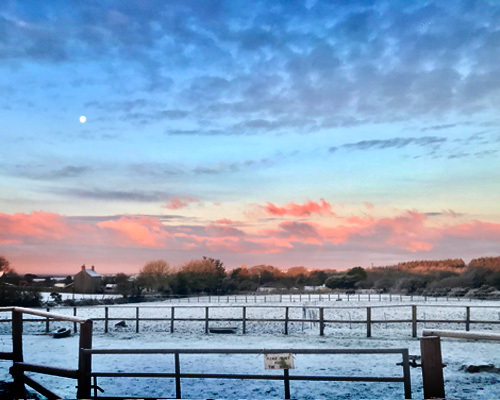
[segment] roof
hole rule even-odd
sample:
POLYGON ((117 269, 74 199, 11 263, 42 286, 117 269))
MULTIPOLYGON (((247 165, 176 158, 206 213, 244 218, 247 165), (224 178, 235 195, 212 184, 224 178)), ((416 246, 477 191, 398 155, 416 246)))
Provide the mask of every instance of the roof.
POLYGON ((101 275, 93 270, 89 269, 85 269, 85 271, 89 276, 94 277, 101 277, 101 275))

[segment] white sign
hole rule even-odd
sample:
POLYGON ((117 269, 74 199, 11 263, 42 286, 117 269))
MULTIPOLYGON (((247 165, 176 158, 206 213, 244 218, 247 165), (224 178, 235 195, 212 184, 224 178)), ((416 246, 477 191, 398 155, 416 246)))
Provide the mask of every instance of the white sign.
POLYGON ((265 369, 294 369, 293 357, 293 353, 282 353, 276 354, 264 354, 265 369))

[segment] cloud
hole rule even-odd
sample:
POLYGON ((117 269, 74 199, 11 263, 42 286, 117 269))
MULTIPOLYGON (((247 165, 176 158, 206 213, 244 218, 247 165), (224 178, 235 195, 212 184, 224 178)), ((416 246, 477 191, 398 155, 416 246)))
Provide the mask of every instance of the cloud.
POLYGON ((58 189, 51 189, 51 191, 58 194, 62 194, 67 196, 88 199, 107 201, 143 202, 154 202, 163 201, 170 197, 169 193, 157 191, 126 191, 116 190, 92 189, 68 188, 61 189, 57 188, 58 189))
POLYGON ((365 140, 354 143, 348 143, 340 146, 347 149, 360 150, 364 151, 373 149, 378 150, 382 150, 390 148, 403 148, 411 145, 423 147, 435 146, 439 146, 447 141, 447 139, 442 137, 425 137, 399 137, 382 140, 379 139, 375 140, 365 140))
POLYGON ((93 167, 82 165, 67 165, 61 168, 51 169, 44 165, 16 165, 15 167, 6 169, 12 174, 34 180, 51 181, 55 180, 76 178, 87 174, 93 171, 93 167))
POLYGON ((362 257, 386 257, 390 254, 399 256, 424 257, 431 253, 451 257, 450 251, 457 251, 454 245, 466 243, 466 249, 478 248, 492 252, 500 246, 500 224, 476 220, 468 221, 453 215, 431 216, 410 209, 396 215, 379 218, 369 217, 351 217, 342 221, 334 220, 316 222, 304 221, 269 221, 270 227, 259 231, 251 220, 239 229, 224 222, 192 225, 179 224, 175 219, 164 219, 160 216, 132 215, 87 218, 83 217, 67 217, 53 213, 39 211, 28 214, 0 214, 0 246, 9 252, 27 247, 43 252, 47 249, 71 256, 74 247, 85 248, 87 252, 94 254, 105 252, 120 260, 122 249, 137 249, 143 251, 168 250, 187 259, 192 258, 192 253, 222 255, 238 254, 245 259, 258 254, 281 254, 282 260, 293 262, 295 253, 305 251, 310 255, 312 251, 325 257, 352 257, 351 251, 362 257))
POLYGON ((266 206, 261 206, 268 214, 276 216, 282 216, 289 215, 299 217, 305 217, 314 214, 335 215, 330 204, 323 199, 320 199, 320 202, 309 201, 301 205, 292 202, 282 207, 280 207, 268 202, 266 206))
POLYGON ((187 207, 192 203, 199 203, 200 201, 201 200, 188 196, 182 196, 178 197, 172 197, 168 203, 163 205, 164 208, 175 210, 187 207))

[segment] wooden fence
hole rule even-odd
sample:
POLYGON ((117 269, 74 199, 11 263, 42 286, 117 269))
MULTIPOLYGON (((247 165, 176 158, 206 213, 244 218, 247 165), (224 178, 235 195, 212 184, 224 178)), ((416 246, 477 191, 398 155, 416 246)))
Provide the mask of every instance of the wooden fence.
POLYGON ((334 301, 361 302, 428 302, 432 301, 461 302, 471 302, 474 300, 488 300, 483 298, 474 299, 471 297, 448 297, 409 295, 386 293, 308 293, 269 294, 261 293, 263 294, 215 295, 207 295, 185 296, 177 295, 159 296, 158 300, 169 302, 182 303, 243 303, 247 304, 270 303, 276 303, 313 302, 317 301, 321 302, 334 301))
MULTIPOLYGON (((182 399, 181 379, 205 379, 282 380, 284 384, 284 399, 290 399, 290 381, 332 381, 355 382, 403 382, 405 399, 411 399, 411 385, 408 349, 291 349, 286 349, 95 349, 83 350, 84 354, 92 356, 99 355, 129 355, 146 354, 150 355, 167 354, 174 354, 174 373, 156 372, 111 372, 107 371, 93 372, 90 365, 86 368, 87 376, 93 377, 94 398, 98 398, 98 389, 102 390, 98 385, 98 377, 174 378, 175 382, 175 398, 182 399), (198 355, 213 354, 282 354, 280 353, 292 354, 325 355, 348 354, 401 354, 402 362, 403 376, 399 377, 348 376, 312 375, 293 375, 289 369, 283 369, 283 375, 273 374, 233 374, 193 373, 181 373, 180 354, 194 354, 198 355)), ((333 392, 331 398, 336 397, 333 392)), ((109 396, 105 398, 114 398, 109 396)), ((115 398, 124 398, 120 396, 115 398)))
POLYGON ((0 312, 11 312, 12 316, 11 320, 12 324, 12 352, 0 352, 0 359, 13 361, 13 365, 10 371, 13 377, 17 398, 24 398, 25 385, 30 386, 41 394, 49 399, 59 399, 60 397, 52 391, 30 377, 26 376, 24 372, 32 372, 67 378, 71 378, 77 380, 77 398, 87 397, 90 393, 91 389, 91 379, 85 374, 85 369, 91 361, 91 356, 83 352, 83 349, 88 349, 92 348, 92 336, 93 324, 92 320, 60 315, 21 307, 1 307, 0 312), (78 369, 69 369, 53 366, 39 365, 25 362, 23 352, 23 316, 24 314, 42 317, 47 320, 68 321, 73 322, 80 326, 80 332, 78 365, 78 369))
POLYGON ((423 330, 422 337, 420 338, 421 356, 422 376, 423 380, 424 398, 432 399, 435 398, 445 398, 445 390, 441 349, 440 337, 474 340, 500 341, 500 334, 489 332, 471 332, 440 330, 423 330))
POLYGON ((74 379, 78 382, 76 398, 96 398, 98 394, 98 377, 168 377, 175 378, 176 386, 176 398, 181 398, 181 379, 189 378, 206 379, 246 379, 283 380, 285 389, 285 398, 290 398, 290 389, 289 384, 291 380, 310 381, 337 381, 400 382, 404 384, 405 398, 411 398, 411 388, 408 349, 277 349, 207 349, 96 349, 92 348, 93 321, 72 316, 67 316, 19 307, 0 308, 0 312, 12 312, 12 352, 0 352, 0 359, 11 360, 13 364, 10 370, 13 377, 16 390, 14 397, 23 398, 26 384, 49 399, 57 399, 62 398, 49 389, 25 374, 29 372, 74 379), (282 377, 277 375, 233 374, 204 374, 180 373, 180 354, 261 354, 263 353, 272 354, 281 353, 306 354, 402 354, 403 377, 365 377, 302 375, 290 375, 289 370, 285 369, 282 377), (78 363, 78 368, 74 369, 63 368, 55 366, 41 365, 25 362, 23 352, 23 322, 33 320, 23 318, 23 314, 41 317, 50 321, 66 321, 75 323, 80 326, 80 333, 78 363), (92 368, 92 357, 97 355, 114 354, 169 354, 173 354, 175 359, 175 372, 171 374, 134 372, 130 373, 116 372, 95 372, 92 368), (94 389, 94 396, 92 397, 92 389, 94 389))
MULTIPOLYGON (((325 335, 325 328, 337 328, 343 326, 356 324, 365 326, 367 337, 372 337, 373 326, 405 324, 409 326, 409 333, 413 337, 417 337, 417 330, 419 326, 430 324, 453 324, 468 331, 472 326, 481 324, 500 325, 500 306, 477 306, 439 305, 440 308, 453 309, 463 309, 463 319, 459 318, 454 319, 448 318, 433 319, 419 316, 419 311, 431 306, 413 304, 411 305, 396 305, 357 307, 309 306, 283 306, 269 305, 237 306, 233 305, 203 306, 192 305, 188 306, 119 306, 93 307, 92 320, 101 324, 104 333, 108 333, 113 324, 120 321, 124 321, 132 324, 132 329, 139 333, 142 325, 153 322, 167 324, 165 330, 174 333, 178 322, 189 322, 201 324, 204 333, 208 334, 213 322, 217 324, 223 323, 237 325, 239 334, 248 334, 248 324, 272 322, 282 325, 281 333, 289 335, 291 324, 296 323, 314 326, 320 336, 325 335), (373 317, 373 311, 383 309, 404 309, 406 317, 398 319, 378 319, 373 317), (499 315, 499 320, 472 319, 471 314, 471 309, 488 309, 499 315), (365 318, 355 319, 328 318, 324 315, 342 311, 355 310, 365 318), (249 311, 257 309, 274 311, 282 317, 271 317, 255 318, 249 317, 249 311), (147 310, 164 310, 169 316, 145 316, 147 310), (231 310, 232 317, 213 317, 214 312, 222 310, 231 310), (310 310, 311 317, 304 312, 300 318, 290 316, 292 310, 310 310), (178 316, 186 310, 198 310, 201 316, 178 316), (101 316, 97 316, 96 310, 101 311, 101 316), (132 309, 133 316, 129 315, 132 309)), ((47 317, 43 319, 32 319, 28 321, 44 323, 46 333, 51 332, 51 318, 47 317)), ((73 318, 77 318, 79 308, 73 307, 73 318)), ((78 323, 74 322, 74 331, 76 332, 78 323)), ((0 321, 7 322, 11 320, 6 319, 0 321)), ((46 313, 50 313, 49 307, 46 313)))

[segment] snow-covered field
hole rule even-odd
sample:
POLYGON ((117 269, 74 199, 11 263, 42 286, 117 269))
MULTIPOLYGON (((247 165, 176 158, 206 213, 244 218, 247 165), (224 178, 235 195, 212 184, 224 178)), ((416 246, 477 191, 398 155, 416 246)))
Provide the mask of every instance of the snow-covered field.
MULTIPOLYGON (((372 328, 372 338, 366 338, 366 325, 346 322, 366 319, 366 306, 372 306, 372 320, 408 319, 412 316, 408 302, 400 303, 403 307, 387 307, 395 303, 375 301, 351 303, 312 301, 272 304, 276 306, 299 305, 290 309, 290 318, 308 316, 320 306, 336 306, 325 310, 325 319, 344 319, 346 324, 327 324, 324 337, 318 336, 318 327, 313 323, 290 323, 289 335, 283 335, 283 322, 247 322, 247 334, 241 334, 241 323, 237 335, 204 335, 204 322, 176 321, 174 334, 169 333, 170 325, 169 321, 142 321, 140 333, 135 334, 135 321, 127 321, 127 327, 114 327, 115 321, 110 322, 110 333, 103 334, 103 321, 96 322, 93 347, 106 349, 133 348, 172 348, 187 349, 233 348, 237 349, 310 348, 319 350, 329 348, 408 348, 411 354, 420 354, 419 340, 411 338, 411 324, 377 323, 372 328), (345 306, 363 306, 358 309, 345 306)), ((469 374, 459 368, 463 365, 493 364, 500 367, 500 343, 443 339, 442 344, 446 394, 448 398, 476 399, 500 398, 500 375, 492 373, 469 374)), ((402 376, 402 368, 395 364, 400 361, 401 355, 319 355, 295 355, 295 368, 290 375, 383 376, 402 376)), ((282 381, 255 381, 182 379, 182 396, 187 398, 284 398, 282 381)), ((25 322, 24 347, 25 362, 72 368, 77 368, 78 335, 56 340, 44 333, 46 324, 25 322)), ((301 398, 404 398, 403 383, 295 382, 291 381, 291 396, 301 398)), ((175 318, 205 317, 205 306, 211 306, 210 318, 241 318, 241 306, 247 306, 247 318, 283 318, 283 308, 269 307, 251 307, 249 303, 238 302, 236 307, 228 307, 228 303, 198 303, 199 307, 182 307, 174 302, 140 303, 141 317, 170 317, 171 306, 176 306, 175 318)), ((263 355, 181 355, 181 372, 249 374, 265 374, 263 355)), ((93 372, 174 372, 174 359, 171 355, 93 355, 93 372)), ((101 396, 126 396, 175 397, 175 384, 171 378, 99 378, 98 385, 106 391, 101 396)), ((500 302, 465 302, 451 306, 448 301, 418 302, 418 318, 435 319, 465 319, 465 306, 471 306, 471 320, 499 321, 500 302)), ((33 374, 34 377, 63 397, 75 398, 75 380, 33 374)), ((136 308, 129 305, 110 307, 110 318, 135 318, 136 308)), ((414 398, 423 398, 421 370, 411 368, 412 392, 414 398)), ((10 351, 12 344, 7 323, 1 323, 0 351, 10 351)), ((103 307, 85 307, 78 310, 78 315, 87 318, 103 316, 103 307)), ((426 324, 425 328, 458 329, 463 330, 465 326, 454 324, 426 324)), ((0 361, 0 380, 10 380, 8 361, 0 361)), ((500 325, 483 324, 472 328, 500 332, 500 325)), ((59 308, 50 311, 72 316, 73 308, 59 308)), ((51 329, 73 324, 62 322, 52 322, 51 329)), ((418 329, 419 334, 425 324, 420 323, 418 329)), ((229 305, 234 305, 234 298, 229 305)))

